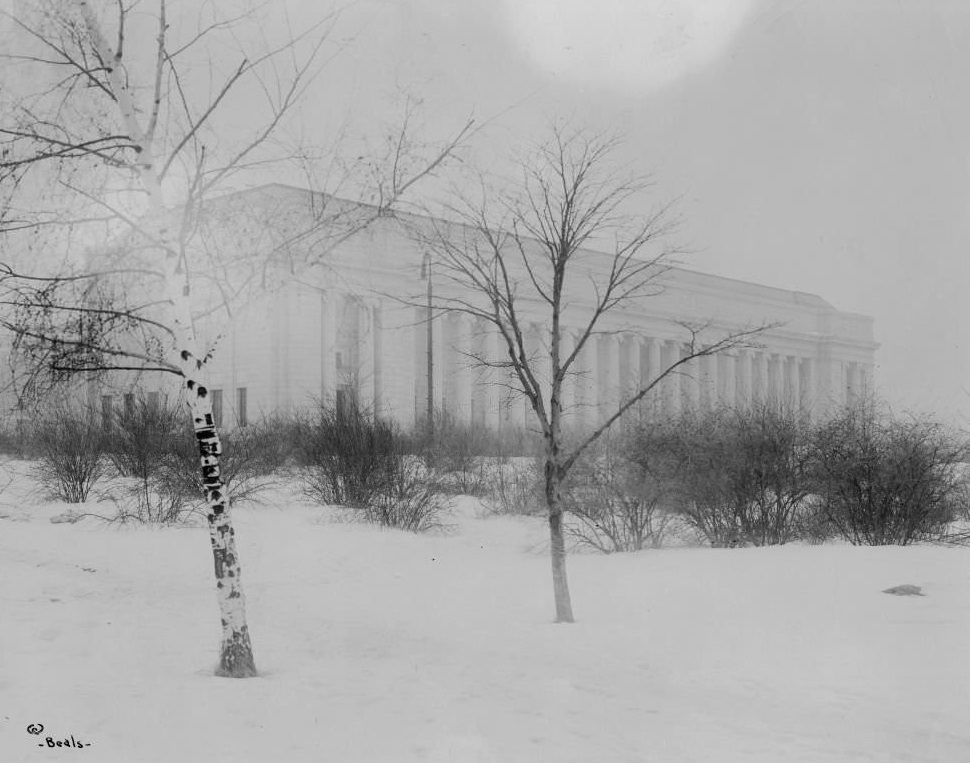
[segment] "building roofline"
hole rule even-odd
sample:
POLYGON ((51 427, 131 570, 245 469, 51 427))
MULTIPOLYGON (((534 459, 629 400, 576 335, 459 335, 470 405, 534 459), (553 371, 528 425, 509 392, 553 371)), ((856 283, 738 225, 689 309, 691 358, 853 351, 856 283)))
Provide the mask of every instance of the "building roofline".
MULTIPOLYGON (((833 312, 845 317, 871 320, 871 316, 860 313, 840 311, 831 303, 816 293, 793 290, 739 278, 715 274, 676 264, 669 269, 679 274, 698 287, 715 291, 718 284, 732 283, 752 292, 759 292, 761 297, 772 301, 812 308, 826 312, 833 312)), ((292 193, 321 195, 341 204, 353 205, 372 210, 380 216, 381 207, 375 204, 351 199, 286 183, 273 182, 234 191, 213 197, 212 201, 254 194, 276 188, 292 193)), ((390 220, 408 218, 414 220, 428 220, 450 225, 468 227, 466 224, 440 216, 405 211, 383 216, 390 220)), ((601 251, 594 248, 584 248, 590 253, 609 256, 608 252, 601 251)))

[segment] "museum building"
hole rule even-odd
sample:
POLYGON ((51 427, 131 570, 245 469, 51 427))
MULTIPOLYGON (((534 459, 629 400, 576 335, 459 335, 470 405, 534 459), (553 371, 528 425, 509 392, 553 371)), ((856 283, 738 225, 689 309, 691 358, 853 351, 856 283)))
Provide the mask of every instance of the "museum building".
MULTIPOLYGON (((234 248, 265 246, 276 253, 271 276, 231 312, 231 318, 199 320, 196 327, 202 342, 216 347, 207 371, 217 420, 227 427, 244 426, 263 415, 300 409, 321 400, 341 402, 353 394, 368 409, 408 427, 423 419, 430 408, 450 414, 455 420, 495 429, 531 424, 527 403, 502 372, 479 361, 499 359, 508 351, 492 326, 462 313, 428 308, 423 295, 461 296, 456 285, 436 270, 432 255, 413 232, 433 222, 418 215, 375 215, 350 236, 334 235, 340 226, 319 224, 320 235, 266 237, 266 230, 314 231, 314 216, 323 221, 321 194, 287 186, 271 185, 232 196, 234 248)), ((693 327, 703 326, 702 341, 756 326, 769 326, 749 346, 694 360, 664 379, 638 407, 638 416, 675 412, 684 408, 774 400, 817 415, 865 396, 873 387, 875 344, 871 317, 839 311, 821 297, 674 267, 663 274, 659 294, 622 304, 603 316, 596 335, 589 338, 563 388, 564 420, 567 426, 586 427, 611 414, 627 393, 651 381, 685 354, 693 327)), ((586 260, 593 264, 569 299, 561 336, 564 349, 570 352, 588 315, 597 262, 609 257, 591 249, 586 260)), ((525 288, 519 308, 540 380, 548 380, 548 307, 529 299, 525 288)), ((327 212, 343 222, 374 212, 365 206, 331 199, 327 212)))

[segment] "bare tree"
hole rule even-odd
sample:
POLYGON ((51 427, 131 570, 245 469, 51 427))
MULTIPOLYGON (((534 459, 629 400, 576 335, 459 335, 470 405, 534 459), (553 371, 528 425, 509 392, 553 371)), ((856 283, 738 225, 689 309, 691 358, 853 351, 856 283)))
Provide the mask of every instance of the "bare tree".
MULTIPOLYGON (((150 3, 35 0, 10 21, 22 45, 4 52, 5 87, 0 90, 0 179, 4 179, 0 231, 5 237, 5 325, 36 352, 35 362, 58 375, 125 369, 169 372, 180 379, 197 439, 223 632, 219 675, 245 677, 257 674, 245 612, 239 560, 220 463, 222 449, 204 373, 211 348, 199 347, 193 321, 202 271, 212 276, 209 286, 220 283, 216 263, 226 272, 244 261, 237 251, 218 261, 199 241, 200 222, 213 194, 248 171, 297 156, 278 139, 281 129, 325 63, 330 16, 275 45, 267 41, 254 14, 220 15, 214 5, 182 6, 175 19, 166 0, 150 3), (248 86, 255 94, 242 130, 226 105, 248 86), (243 23, 256 30, 263 46, 247 53, 240 42, 243 23), (131 331, 142 332, 144 342, 132 344, 131 331), (219 57, 213 51, 229 49, 240 52, 219 57), (78 256, 76 252, 95 250, 97 257, 78 256)), ((471 131, 471 121, 437 151, 414 160, 416 146, 406 125, 399 134, 388 181, 379 188, 382 214, 418 181, 434 173, 471 131)), ((336 226, 336 215, 318 214, 310 229, 282 233, 276 250, 288 254, 311 238, 337 243, 368 224, 366 215, 336 226)), ((245 294, 250 278, 221 291, 224 307, 245 294)), ((277 251, 251 252, 245 261, 252 272, 260 258, 274 262, 277 251)), ((312 254, 320 260, 326 252, 319 245, 312 254)))
POLYGON ((687 350, 680 360, 620 398, 616 407, 571 445, 563 430, 563 382, 576 372, 577 360, 591 338, 617 330, 608 319, 639 301, 659 294, 677 250, 665 245, 674 224, 667 205, 642 218, 631 217, 623 212, 651 186, 648 178, 623 173, 614 162, 620 140, 554 124, 549 140, 517 163, 521 176, 504 190, 491 194, 483 181, 478 199, 463 197, 449 208, 447 216, 459 224, 433 221, 430 232, 419 229, 416 234, 433 255, 436 272, 453 289, 438 289, 435 308, 462 313, 491 326, 499 334, 504 357, 499 359, 472 352, 471 362, 504 373, 511 390, 527 398, 544 442, 544 500, 548 511, 556 622, 570 622, 574 619, 567 579, 563 527, 563 483, 579 457, 664 379, 694 359, 750 344, 765 327, 739 329, 708 340, 709 325, 682 325, 687 350), (546 328, 537 348, 527 335, 527 325, 539 315, 546 328), (567 324, 577 331, 573 347, 564 346, 563 330, 567 324), (592 251, 594 247, 609 248, 608 254, 592 251))

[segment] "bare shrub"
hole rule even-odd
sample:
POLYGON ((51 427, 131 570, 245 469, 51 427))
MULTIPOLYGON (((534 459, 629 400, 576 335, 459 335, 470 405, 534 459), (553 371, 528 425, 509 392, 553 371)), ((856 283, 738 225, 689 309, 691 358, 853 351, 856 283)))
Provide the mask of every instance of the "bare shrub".
POLYGON ((103 434, 95 418, 87 410, 59 405, 40 421, 35 430, 33 440, 38 453, 38 460, 33 472, 34 477, 50 495, 69 503, 81 503, 87 501, 94 486, 106 476, 106 464, 103 452, 103 434))
POLYGON ((624 440, 617 442, 608 440, 578 463, 571 473, 564 501, 566 509, 574 520, 566 529, 576 542, 605 553, 630 552, 660 547, 674 516, 663 508, 675 487, 661 455, 656 453, 639 453, 636 459, 630 457, 629 443, 624 440))
POLYGON ((491 463, 488 475, 488 489, 483 499, 483 507, 487 513, 498 515, 511 515, 534 516, 546 513, 542 490, 542 478, 536 458, 516 458, 504 462, 500 459, 491 463))
POLYGON ((728 413, 726 448, 723 457, 728 476, 728 489, 736 504, 743 508, 738 517, 741 537, 748 543, 758 546, 784 544, 798 537, 799 532, 812 525, 807 506, 807 499, 813 489, 812 474, 811 429, 807 419, 793 407, 776 404, 761 403, 732 409, 728 413))
POLYGON ((30 424, 30 418, 24 415, 17 415, 3 421, 0 427, 0 453, 21 460, 38 460, 41 455, 41 450, 37 441, 37 429, 36 424, 30 424))
POLYGON ((138 399, 114 416, 106 439, 106 446, 110 460, 119 476, 134 478, 143 482, 158 474, 177 451, 179 441, 183 436, 185 414, 179 406, 163 402, 154 402, 138 399))
POLYGON ((307 496, 318 503, 339 505, 350 509, 352 516, 361 521, 417 532, 421 532, 440 526, 440 515, 445 506, 443 483, 433 472, 425 467, 421 459, 408 454, 409 446, 392 422, 373 417, 353 396, 335 407, 323 405, 297 419, 298 455, 303 468, 304 490, 307 496))
POLYGON ((741 532, 740 510, 728 491, 728 477, 721 457, 726 449, 721 416, 685 411, 675 418, 659 421, 640 429, 635 438, 635 458, 641 462, 663 464, 664 477, 672 486, 670 497, 671 506, 688 525, 715 547, 732 547, 740 544, 741 532))
POLYGON ((492 443, 488 455, 496 457, 503 463, 508 463, 513 459, 519 458, 534 457, 542 451, 542 440, 538 433, 523 426, 511 426, 507 425, 492 433, 492 443))
POLYGON ((201 500, 192 500, 177 490, 173 490, 160 480, 139 481, 127 486, 126 495, 131 503, 125 503, 115 519, 122 521, 136 520, 148 524, 178 524, 184 522, 194 515, 200 513, 201 500))
POLYGON ((409 459, 394 471, 380 488, 372 494, 366 504, 352 509, 358 518, 366 522, 417 533, 442 528, 441 516, 447 507, 445 489, 438 478, 417 459, 409 459))
POLYGON ((186 487, 199 471, 198 464, 189 469, 181 455, 185 448, 186 429, 184 413, 177 404, 137 400, 114 418, 107 439, 109 456, 118 476, 125 502, 118 519, 127 520, 133 519, 152 524, 171 524, 183 521, 196 510, 202 498, 200 489, 193 492, 186 487))
POLYGON ((789 542, 810 527, 820 529, 812 520, 808 499, 813 489, 813 474, 810 424, 791 407, 761 403, 750 406, 683 413, 673 421, 662 422, 642 431, 631 458, 644 464, 652 462, 661 464, 676 487, 670 494, 679 513, 715 547, 778 545, 789 542))
POLYGON ((483 495, 486 489, 486 476, 485 457, 496 448, 496 439, 494 434, 484 427, 462 422, 448 411, 438 410, 435 414, 434 428, 429 428, 426 421, 421 423, 411 439, 415 444, 414 452, 421 454, 426 464, 441 475, 441 488, 454 494, 483 495))
POLYGON ((426 418, 418 423, 407 439, 410 444, 408 452, 421 455, 427 465, 440 475, 443 489, 453 494, 483 497, 489 493, 494 460, 507 464, 513 458, 533 455, 538 452, 539 442, 535 434, 522 427, 504 427, 495 431, 479 423, 460 421, 452 412, 438 409, 434 413, 434 427, 429 427, 426 418))
POLYGON ((906 545, 913 542, 941 537, 953 521, 965 511, 967 490, 966 472, 961 467, 968 453, 967 445, 940 423, 914 417, 896 418, 871 400, 846 409, 818 430, 814 443, 819 488, 816 501, 829 522, 843 538, 855 545, 906 545))
POLYGON ((825 512, 823 504, 816 495, 809 495, 800 508, 795 533, 798 539, 813 545, 818 545, 834 539, 840 537, 840 534, 825 512))
POLYGON ((393 479, 405 456, 393 422, 375 418, 361 406, 355 397, 339 406, 318 405, 315 410, 300 417, 297 425, 299 459, 303 468, 305 495, 320 503, 357 507, 367 506, 373 496, 393 479))

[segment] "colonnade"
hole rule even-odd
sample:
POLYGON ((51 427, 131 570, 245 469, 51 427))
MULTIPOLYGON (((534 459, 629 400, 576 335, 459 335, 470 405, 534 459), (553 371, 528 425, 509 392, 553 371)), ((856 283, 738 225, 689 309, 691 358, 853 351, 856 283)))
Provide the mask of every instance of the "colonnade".
MULTIPOLYGON (((406 321, 385 321, 385 306, 379 301, 344 297, 321 302, 320 323, 322 349, 319 374, 321 397, 354 386, 362 402, 369 408, 408 424, 426 417, 429 404, 437 411, 444 410, 460 422, 496 428, 534 424, 529 402, 512 390, 519 386, 510 367, 506 343, 492 324, 457 313, 435 313, 429 329, 426 310, 414 309, 406 321)), ((737 348, 723 353, 687 360, 690 345, 678 338, 617 332, 592 335, 578 353, 562 388, 561 397, 566 426, 590 426, 610 416, 638 390, 657 381, 635 410, 640 416, 671 415, 685 409, 699 410, 768 400, 809 412, 850 402, 865 394, 870 382, 870 369, 865 363, 835 356, 830 344, 818 338, 788 343, 787 348, 767 335, 762 348, 737 348), (669 367, 675 369, 656 381, 669 367)), ((524 327, 527 354, 547 404, 551 388, 551 366, 548 329, 535 322, 524 327)), ((561 332, 560 356, 565 359, 573 353, 581 335, 569 327, 561 332)))
MULTIPOLYGON (((704 410, 719 405, 732 406, 767 400, 810 412, 820 406, 840 405, 863 397, 869 384, 869 369, 861 362, 825 357, 817 343, 798 350, 770 346, 768 337, 763 348, 742 348, 688 360, 659 380, 637 408, 641 415, 672 415, 684 409, 704 410)), ((508 358, 506 344, 493 327, 463 315, 442 315, 435 323, 440 340, 434 342, 438 358, 434 364, 435 404, 461 421, 481 424, 492 428, 533 422, 528 401, 510 391, 518 385, 509 368, 496 367, 508 358), (481 366, 484 359, 491 367, 481 366)), ((567 425, 589 426, 608 417, 626 400, 690 355, 690 346, 681 339, 618 332, 592 335, 581 349, 563 385, 561 400, 567 425)), ((537 323, 525 327, 527 353, 547 402, 551 388, 551 366, 548 331, 537 323)), ((427 340, 418 342, 414 365, 416 385, 415 418, 427 415, 427 340)), ((560 356, 564 359, 572 355, 580 336, 568 328, 561 333, 560 356)))

